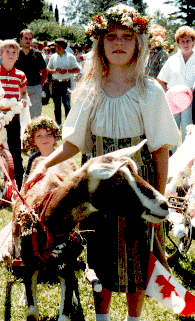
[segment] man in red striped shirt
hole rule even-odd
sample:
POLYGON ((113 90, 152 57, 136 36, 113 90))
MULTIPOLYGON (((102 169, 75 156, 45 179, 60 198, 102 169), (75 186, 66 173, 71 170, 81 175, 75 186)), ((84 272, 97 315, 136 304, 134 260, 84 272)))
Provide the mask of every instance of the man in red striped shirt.
MULTIPOLYGON (((27 92, 26 87, 27 81, 26 76, 23 72, 15 68, 15 63, 19 57, 20 47, 15 40, 6 40, 1 43, 0 48, 0 56, 2 60, 2 64, 0 67, 0 80, 3 88, 5 92, 4 98, 15 98, 23 103, 24 108, 26 105, 27 92)), ((20 125, 19 114, 15 114, 15 115, 8 125, 6 125, 7 132, 7 136, 9 149, 12 155, 14 162, 15 179, 19 189, 22 185, 23 173, 23 169, 21 153, 20 125)), ((8 112, 10 108, 6 108, 2 106, 0 100, 0 112, 8 112)))

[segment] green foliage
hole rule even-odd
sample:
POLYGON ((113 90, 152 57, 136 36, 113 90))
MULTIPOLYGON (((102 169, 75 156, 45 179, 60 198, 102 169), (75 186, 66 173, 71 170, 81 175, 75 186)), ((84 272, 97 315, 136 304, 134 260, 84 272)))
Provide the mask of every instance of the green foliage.
POLYGON ((146 10, 148 6, 147 3, 142 0, 131 0, 129 1, 127 0, 127 4, 131 5, 136 8, 137 11, 138 9, 138 12, 144 15, 146 14, 146 10))
POLYGON ((42 41, 46 40, 51 41, 57 38, 64 38, 74 43, 76 42, 81 43, 84 41, 84 27, 82 27, 76 24, 70 25, 72 26, 67 26, 63 24, 59 25, 56 21, 39 19, 33 22, 28 25, 28 28, 32 30, 34 34, 34 36, 37 40, 42 41))
POLYGON ((44 4, 44 0, 16 0, 18 1, 12 0, 0 0, 0 4, 1 16, 2 17, 0 21, 0 37, 1 39, 14 38, 18 37, 19 32, 23 29, 32 21, 39 18, 41 16, 44 4))
POLYGON ((172 17, 172 19, 176 20, 180 19, 181 23, 191 26, 195 24, 195 4, 194 0, 168 0, 164 2, 166 3, 164 4, 174 4, 177 9, 178 10, 170 15, 170 14, 168 15, 172 17))
MULTIPOLYGON (((112 6, 117 3, 117 1, 109 0, 100 1, 96 0, 67 0, 66 3, 64 7, 65 13, 66 18, 68 23, 77 22, 75 23, 85 24, 90 20, 92 16, 103 12, 108 8, 112 6)), ((145 14, 145 11, 147 7, 147 4, 142 1, 144 0, 128 0, 123 2, 126 3, 136 8, 140 13, 145 14)))
POLYGON ((55 19, 58 24, 59 22, 59 12, 58 7, 56 4, 55 13, 55 19))

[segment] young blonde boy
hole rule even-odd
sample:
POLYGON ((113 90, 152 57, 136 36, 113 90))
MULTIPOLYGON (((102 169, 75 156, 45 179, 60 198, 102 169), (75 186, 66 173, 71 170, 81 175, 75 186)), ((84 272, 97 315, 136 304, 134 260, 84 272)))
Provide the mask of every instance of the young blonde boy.
MULTIPOLYGON (((14 98, 21 101, 24 107, 26 106, 27 91, 26 88, 27 82, 26 75, 21 71, 15 68, 15 63, 19 57, 20 47, 15 40, 10 39, 3 41, 0 45, 0 58, 2 59, 2 63, 0 67, 0 80, 5 93, 4 97, 9 99, 14 98)), ((23 174, 23 169, 21 153, 20 127, 19 114, 15 114, 15 115, 8 125, 6 125, 8 144, 8 146, 14 160, 14 165, 15 177, 19 190, 22 184, 23 174)), ((0 100, 0 111, 7 112, 11 109, 2 105, 0 100)))

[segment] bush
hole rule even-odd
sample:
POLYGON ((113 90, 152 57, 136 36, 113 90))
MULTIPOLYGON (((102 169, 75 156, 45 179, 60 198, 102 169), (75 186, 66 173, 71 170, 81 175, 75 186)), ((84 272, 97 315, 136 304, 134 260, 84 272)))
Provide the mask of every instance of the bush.
POLYGON ((83 43, 85 37, 84 32, 84 27, 74 24, 70 26, 63 25, 65 24, 60 25, 55 21, 51 21, 40 19, 35 21, 34 21, 28 25, 28 28, 32 30, 35 38, 40 41, 45 41, 43 40, 51 41, 57 38, 62 38, 60 37, 73 41, 71 42, 83 43))

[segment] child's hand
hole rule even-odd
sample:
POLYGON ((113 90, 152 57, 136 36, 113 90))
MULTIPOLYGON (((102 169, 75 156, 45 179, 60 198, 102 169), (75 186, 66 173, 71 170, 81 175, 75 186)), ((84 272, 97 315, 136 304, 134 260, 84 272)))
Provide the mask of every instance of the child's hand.
POLYGON ((25 193, 38 181, 43 178, 47 170, 47 169, 44 164, 44 161, 42 161, 35 169, 31 175, 29 177, 26 182, 24 186, 24 189, 25 193))
POLYGON ((27 102, 25 99, 21 99, 21 104, 22 102, 24 108, 25 106, 26 108, 27 102))

